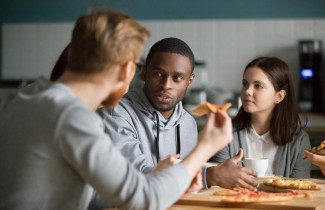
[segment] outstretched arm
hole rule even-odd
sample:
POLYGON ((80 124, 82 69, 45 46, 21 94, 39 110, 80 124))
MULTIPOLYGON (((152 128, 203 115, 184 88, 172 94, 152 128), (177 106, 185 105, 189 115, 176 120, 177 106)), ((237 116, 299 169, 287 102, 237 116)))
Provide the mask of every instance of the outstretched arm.
POLYGON ((311 159, 311 162, 315 165, 319 166, 324 176, 325 176, 325 156, 323 156, 311 153, 310 152, 306 150, 305 152, 304 150, 304 155, 311 159))
POLYGON ((206 161, 221 148, 228 144, 232 140, 231 121, 228 115, 224 112, 209 115, 207 123, 199 135, 199 141, 195 148, 182 162, 150 176, 145 176, 132 167, 122 156, 112 144, 108 136, 103 133, 102 128, 99 124, 99 119, 91 114, 87 115, 84 110, 77 107, 66 115, 61 117, 63 123, 58 129, 57 143, 60 151, 66 162, 74 168, 78 173, 82 179, 87 181, 102 197, 112 202, 118 207, 122 209, 165 209, 179 198, 186 190, 189 186, 191 182, 206 161))

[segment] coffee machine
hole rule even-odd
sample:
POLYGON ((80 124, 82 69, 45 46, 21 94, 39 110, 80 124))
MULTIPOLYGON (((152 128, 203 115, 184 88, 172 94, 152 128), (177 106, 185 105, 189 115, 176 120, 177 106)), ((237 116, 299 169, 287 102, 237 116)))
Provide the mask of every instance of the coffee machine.
POLYGON ((324 96, 325 92, 324 88, 321 82, 321 77, 325 76, 321 71, 322 49, 322 41, 318 40, 300 40, 299 43, 299 48, 300 70, 300 77, 299 94, 298 96, 299 100, 299 104, 302 109, 308 112, 319 113, 325 113, 324 107, 325 108, 324 104, 325 100, 324 96))

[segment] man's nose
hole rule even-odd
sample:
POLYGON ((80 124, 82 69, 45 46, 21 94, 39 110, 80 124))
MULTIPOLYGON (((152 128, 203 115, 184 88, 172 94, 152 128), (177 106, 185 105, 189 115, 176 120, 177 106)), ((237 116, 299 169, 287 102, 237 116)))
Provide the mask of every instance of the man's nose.
POLYGON ((168 77, 167 77, 165 78, 161 81, 161 85, 163 88, 164 89, 170 89, 172 86, 172 81, 173 83, 172 78, 168 77))

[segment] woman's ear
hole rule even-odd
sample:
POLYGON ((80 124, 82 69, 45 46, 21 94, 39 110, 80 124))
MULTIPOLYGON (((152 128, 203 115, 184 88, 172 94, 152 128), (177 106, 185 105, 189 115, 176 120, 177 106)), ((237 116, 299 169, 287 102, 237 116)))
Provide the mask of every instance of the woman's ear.
POLYGON ((284 90, 279 90, 281 91, 277 92, 275 103, 277 104, 281 102, 285 97, 286 95, 286 91, 284 90))

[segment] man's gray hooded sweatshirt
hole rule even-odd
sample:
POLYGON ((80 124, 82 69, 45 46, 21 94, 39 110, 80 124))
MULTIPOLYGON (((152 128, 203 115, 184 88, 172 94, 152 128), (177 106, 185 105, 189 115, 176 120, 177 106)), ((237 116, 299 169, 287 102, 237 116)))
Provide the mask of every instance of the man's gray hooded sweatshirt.
MULTIPOLYGON (((197 126, 193 117, 182 108, 182 103, 180 102, 176 105, 173 113, 168 120, 164 119, 160 112, 154 109, 147 97, 142 89, 132 89, 125 95, 117 106, 112 109, 101 108, 98 112, 104 120, 105 130, 111 137, 114 143, 126 158, 130 160, 138 170, 144 173, 148 173, 152 171, 157 164, 157 159, 164 157, 168 155, 177 153, 177 140, 179 138, 181 159, 187 156, 193 149, 197 143, 197 126), (179 126, 179 136, 177 131, 179 126)), ((205 169, 203 173, 204 186, 206 187, 205 174, 205 169)))

